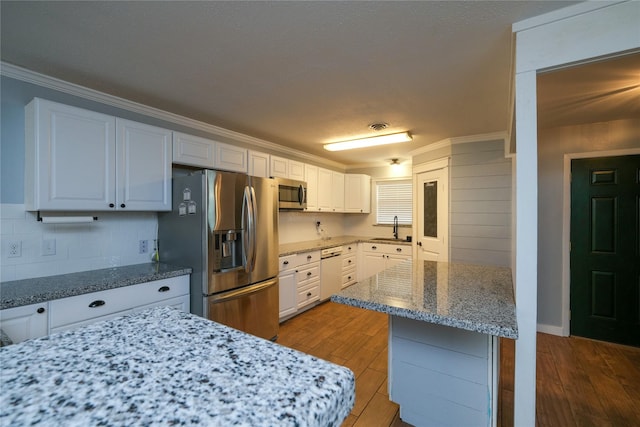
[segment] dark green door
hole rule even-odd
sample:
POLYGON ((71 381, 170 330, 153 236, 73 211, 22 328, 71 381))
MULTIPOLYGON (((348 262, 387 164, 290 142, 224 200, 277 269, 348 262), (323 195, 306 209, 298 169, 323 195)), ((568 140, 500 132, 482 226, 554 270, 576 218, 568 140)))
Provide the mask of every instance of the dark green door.
POLYGON ((571 186, 571 256, 570 260, 571 276, 571 334, 600 340, 640 346, 640 155, 573 160, 571 186))

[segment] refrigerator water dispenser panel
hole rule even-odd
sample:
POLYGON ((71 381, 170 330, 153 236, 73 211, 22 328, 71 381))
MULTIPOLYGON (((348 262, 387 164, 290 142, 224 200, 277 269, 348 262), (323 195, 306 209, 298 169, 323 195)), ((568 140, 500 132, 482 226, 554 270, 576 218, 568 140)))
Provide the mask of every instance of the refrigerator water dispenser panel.
POLYGON ((214 252, 213 256, 214 270, 220 272, 243 267, 242 248, 242 230, 228 230, 228 231, 214 232, 214 252))

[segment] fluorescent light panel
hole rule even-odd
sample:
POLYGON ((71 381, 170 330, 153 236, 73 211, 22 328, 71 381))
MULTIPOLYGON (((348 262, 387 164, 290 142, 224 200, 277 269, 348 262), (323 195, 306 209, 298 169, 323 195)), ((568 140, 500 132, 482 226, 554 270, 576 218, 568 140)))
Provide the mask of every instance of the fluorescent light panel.
POLYGON ((324 145, 324 149, 330 151, 338 151, 375 146, 405 142, 410 142, 412 138, 408 131, 400 133, 379 136, 346 141, 327 144, 324 145))

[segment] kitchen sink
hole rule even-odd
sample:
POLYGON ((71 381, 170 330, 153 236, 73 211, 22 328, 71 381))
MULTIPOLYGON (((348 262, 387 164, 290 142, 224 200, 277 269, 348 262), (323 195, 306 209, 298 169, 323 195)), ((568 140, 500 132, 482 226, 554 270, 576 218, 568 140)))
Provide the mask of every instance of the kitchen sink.
POLYGON ((403 242, 407 241, 405 239, 387 238, 373 238, 370 240, 382 241, 399 242, 403 242))

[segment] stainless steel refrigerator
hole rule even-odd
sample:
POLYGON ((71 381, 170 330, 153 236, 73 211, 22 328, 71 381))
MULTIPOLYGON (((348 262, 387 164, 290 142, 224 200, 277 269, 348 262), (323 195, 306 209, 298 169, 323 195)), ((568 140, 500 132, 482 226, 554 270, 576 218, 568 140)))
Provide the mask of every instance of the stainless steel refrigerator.
POLYGON ((278 234, 278 185, 276 180, 223 171, 203 170, 184 176, 176 176, 173 180, 173 211, 159 214, 158 242, 160 262, 192 267, 191 284, 191 312, 266 339, 276 339, 278 331, 278 257, 279 253, 278 234))

